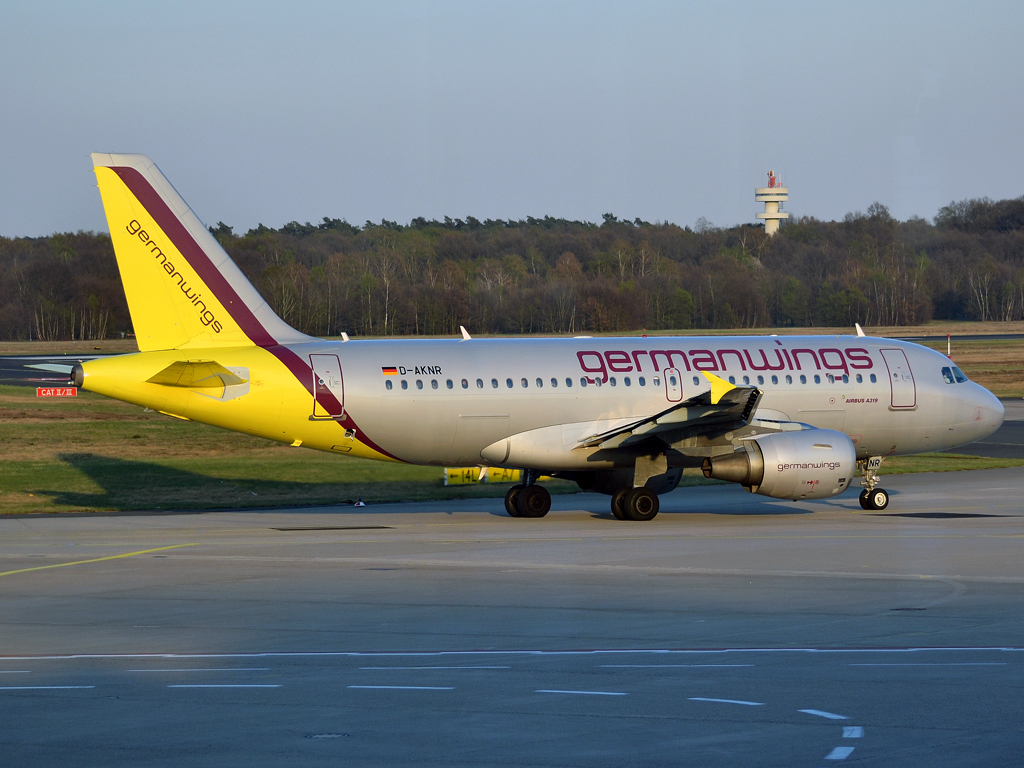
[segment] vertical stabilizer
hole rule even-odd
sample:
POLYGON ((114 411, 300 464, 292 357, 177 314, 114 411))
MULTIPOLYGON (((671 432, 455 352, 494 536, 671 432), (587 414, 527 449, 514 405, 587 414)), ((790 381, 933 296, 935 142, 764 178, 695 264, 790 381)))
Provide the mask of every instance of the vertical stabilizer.
POLYGON ((140 351, 167 349, 254 345, 265 346, 310 340, 280 319, 265 301, 150 159, 138 154, 92 154, 92 159, 140 351))

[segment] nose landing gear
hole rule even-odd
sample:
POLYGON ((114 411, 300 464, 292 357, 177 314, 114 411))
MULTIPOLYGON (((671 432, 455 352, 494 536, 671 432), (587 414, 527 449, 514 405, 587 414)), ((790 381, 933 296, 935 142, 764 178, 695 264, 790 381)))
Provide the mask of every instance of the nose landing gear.
POLYGON ((889 502, 889 494, 884 489, 875 487, 880 481, 877 471, 881 465, 882 457, 871 457, 858 463, 862 473, 862 484, 864 488, 859 497, 859 502, 863 510, 882 510, 886 508, 889 502))

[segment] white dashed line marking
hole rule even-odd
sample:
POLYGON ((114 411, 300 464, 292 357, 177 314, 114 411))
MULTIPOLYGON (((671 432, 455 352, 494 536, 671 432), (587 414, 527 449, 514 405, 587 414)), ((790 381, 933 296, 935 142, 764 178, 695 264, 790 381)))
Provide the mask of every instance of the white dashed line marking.
POLYGON ((454 690, 454 687, 424 686, 409 686, 387 685, 350 685, 346 688, 353 689, 384 690, 423 690, 443 691, 454 690))
POLYGON ((740 700, 736 700, 716 698, 694 697, 689 697, 688 700, 693 701, 711 702, 720 703, 726 703, 750 706, 763 706, 763 703, 740 700))
POLYGON ((800 709, 799 712, 808 714, 833 720, 843 720, 850 719, 846 716, 814 709, 800 709))
POLYGON ((843 738, 862 738, 864 735, 864 728, 860 726, 843 726, 843 738))
POLYGON ((187 688, 191 689, 200 688, 204 689, 219 688, 278 688, 282 686, 278 684, 169 684, 167 688, 187 688))
POLYGON ((842 747, 836 747, 823 759, 830 760, 842 760, 847 758, 854 751, 854 747, 842 747))
POLYGON ((556 694, 596 695, 603 696, 624 696, 629 694, 622 692, 593 691, 573 690, 540 689, 535 691, 535 693, 556 694))
POLYGON ((32 671, 26 670, 0 670, 0 674, 20 674, 29 673, 32 671))

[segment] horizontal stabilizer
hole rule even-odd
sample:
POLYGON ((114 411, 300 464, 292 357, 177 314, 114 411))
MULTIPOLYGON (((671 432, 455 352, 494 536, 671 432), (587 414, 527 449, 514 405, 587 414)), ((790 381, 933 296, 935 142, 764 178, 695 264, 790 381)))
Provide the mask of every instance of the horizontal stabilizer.
POLYGON ((146 381, 150 383, 189 388, 216 388, 242 384, 246 381, 217 362, 199 360, 197 361, 176 361, 146 381))

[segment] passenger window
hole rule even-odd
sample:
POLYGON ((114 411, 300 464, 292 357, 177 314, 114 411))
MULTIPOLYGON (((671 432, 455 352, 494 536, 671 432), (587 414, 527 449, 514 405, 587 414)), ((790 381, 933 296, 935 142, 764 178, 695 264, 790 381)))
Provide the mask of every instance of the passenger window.
POLYGON ((609 382, 610 386, 614 387, 617 385, 615 377, 610 377, 609 382))
MULTIPOLYGON (((670 375, 669 380, 670 383, 673 387, 677 385, 677 381, 675 376, 674 375, 670 375)), ((612 381, 613 381, 614 384, 614 378, 612 381)))
POLYGON ((438 389, 438 384, 437 380, 433 380, 432 379, 431 384, 432 389, 438 389))
POLYGON ((553 388, 557 388, 558 384, 558 382, 557 378, 552 377, 550 381, 551 381, 551 385, 553 388))
POLYGON ((423 388, 423 384, 422 380, 416 380, 416 385, 417 389, 422 390, 423 388))
POLYGON ((856 383, 862 383, 863 379, 861 374, 857 374, 856 377, 856 383))
POLYGON ((660 377, 655 377, 652 379, 652 383, 655 387, 660 386, 660 377))
POLYGON ((876 375, 872 373, 871 375, 870 373, 870 382, 872 383, 876 383, 877 380, 876 375))
POLYGON ((807 379, 805 375, 800 375, 800 382, 801 384, 805 384, 807 383, 807 379))
POLYGON ((446 382, 446 386, 449 390, 453 389, 453 384, 452 380, 448 379, 446 382))
POLYGON ((750 381, 749 376, 743 376, 743 381, 744 385, 749 385, 750 381))
POLYGON ((528 382, 526 378, 522 378, 521 381, 521 385, 524 389, 528 387, 528 382))
POLYGON ((478 378, 476 381, 476 385, 478 389, 482 389, 483 387, 483 380, 478 378))
POLYGON ((833 375, 831 374, 827 374, 827 379, 829 383, 835 383, 835 379, 833 375))
POLYGON ((571 388, 572 386, 572 382, 571 378, 567 377, 566 376, 565 382, 567 387, 571 388))
POLYGON ((821 379, 820 375, 815 374, 814 377, 814 383, 819 384, 821 383, 821 379))
POLYGON ((580 386, 582 387, 586 387, 588 382, 587 381, 586 377, 581 377, 580 382, 580 386))
POLYGON ((786 380, 786 384, 791 384, 793 383, 793 379, 791 375, 786 375, 785 380, 786 380))
POLYGON ((492 378, 491 382, 492 388, 498 388, 498 380, 494 378, 492 378))
POLYGON ((735 378, 734 376, 729 376, 728 379, 731 384, 735 384, 736 383, 735 378))
POLYGON ((408 383, 405 379, 401 381, 401 386, 402 390, 407 390, 408 388, 408 383))
POLYGON ((694 375, 693 379, 693 383, 695 387, 700 385, 700 381, 698 377, 694 375))
POLYGON ((514 386, 513 381, 510 377, 506 381, 507 388, 511 389, 514 386))
POLYGON ((385 383, 386 390, 390 391, 393 387, 391 380, 386 380, 385 383))
POLYGON ((642 387, 646 386, 646 382, 645 377, 642 376, 638 378, 638 385, 642 387))
POLYGON ((776 375, 772 375, 771 378, 771 382, 774 386, 778 384, 778 376, 776 375))
POLYGON ((757 382, 760 386, 764 384, 764 377, 760 375, 757 378, 757 382))
POLYGON ((842 376, 842 380, 844 384, 847 383, 849 383, 849 377, 846 373, 842 376))
POLYGON ((603 382, 602 378, 600 377, 596 377, 594 381, 595 385, 595 386, 600 387, 602 386, 603 382))
POLYGON ((624 377, 624 385, 627 387, 631 386, 631 381, 630 377, 624 377))
POLYGON ((462 379, 461 381, 461 385, 463 389, 468 389, 469 385, 467 379, 462 379))
POLYGON ((954 367, 953 372, 957 383, 963 383, 968 381, 968 379, 958 367, 954 367))

